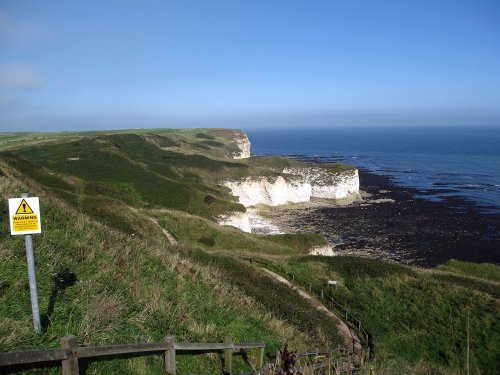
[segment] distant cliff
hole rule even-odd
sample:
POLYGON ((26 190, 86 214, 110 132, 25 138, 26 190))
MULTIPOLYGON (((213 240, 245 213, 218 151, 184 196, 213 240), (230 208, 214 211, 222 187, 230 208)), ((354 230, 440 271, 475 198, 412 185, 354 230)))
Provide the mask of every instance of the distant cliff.
POLYGON ((240 153, 235 153, 234 155, 234 159, 245 159, 250 157, 250 152, 251 144, 246 134, 241 131, 234 131, 233 133, 238 149, 239 147, 240 153))
POLYGON ((216 159, 245 159, 250 157, 250 150, 251 144, 246 134, 240 130, 232 129, 162 129, 155 133, 148 133, 144 134, 144 138, 161 149, 186 154, 197 154, 216 159))

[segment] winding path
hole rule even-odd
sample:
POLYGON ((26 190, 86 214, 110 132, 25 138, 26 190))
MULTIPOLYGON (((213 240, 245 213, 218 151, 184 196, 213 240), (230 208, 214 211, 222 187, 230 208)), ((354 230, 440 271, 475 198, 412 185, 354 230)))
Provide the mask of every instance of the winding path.
POLYGON ((165 236, 168 240, 170 244, 175 246, 179 244, 178 243, 176 239, 165 229, 161 227, 158 221, 159 220, 153 219, 155 218, 150 218, 151 221, 155 224, 159 226, 165 236))
POLYGON ((360 339, 356 332, 351 329, 347 324, 325 306, 319 300, 302 290, 298 288, 288 280, 272 271, 265 268, 259 268, 265 272, 276 280, 286 285, 293 290, 297 292, 300 296, 308 301, 311 305, 331 318, 335 323, 339 333, 343 339, 346 348, 352 348, 353 353, 360 357, 363 350, 360 339))

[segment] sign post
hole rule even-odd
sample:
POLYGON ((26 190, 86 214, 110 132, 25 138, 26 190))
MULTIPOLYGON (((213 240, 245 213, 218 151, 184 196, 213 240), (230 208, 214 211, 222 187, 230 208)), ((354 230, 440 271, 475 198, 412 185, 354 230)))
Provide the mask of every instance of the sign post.
POLYGON ((35 263, 33 247, 32 234, 41 233, 41 225, 39 203, 38 197, 28 198, 28 194, 23 193, 21 198, 15 198, 9 199, 9 213, 11 229, 11 235, 25 235, 26 253, 28 269, 29 283, 34 327, 37 332, 41 333, 41 326, 35 268, 35 263))

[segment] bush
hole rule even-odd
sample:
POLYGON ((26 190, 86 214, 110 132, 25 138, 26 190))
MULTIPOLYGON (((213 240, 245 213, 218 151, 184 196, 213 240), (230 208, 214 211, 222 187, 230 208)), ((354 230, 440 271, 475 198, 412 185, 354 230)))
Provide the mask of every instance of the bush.
POLYGON ((200 243, 211 247, 215 245, 215 239, 213 237, 203 236, 197 241, 200 243))

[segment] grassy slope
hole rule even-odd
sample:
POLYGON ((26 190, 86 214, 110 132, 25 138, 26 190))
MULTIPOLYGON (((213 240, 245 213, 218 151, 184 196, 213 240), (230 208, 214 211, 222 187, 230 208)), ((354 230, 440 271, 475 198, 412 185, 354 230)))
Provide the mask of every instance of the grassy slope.
MULTIPOLYGON (((245 168, 245 166, 234 163, 213 160, 199 155, 187 155, 164 151, 136 135, 113 135, 111 136, 99 136, 66 143, 21 149, 7 155, 22 173, 41 174, 45 171, 37 171, 41 166, 60 175, 55 177, 70 176, 83 180, 86 187, 90 185, 96 190, 102 189, 104 196, 112 196, 120 200, 126 199, 126 203, 146 204, 153 207, 167 207, 209 217, 228 211, 244 210, 243 206, 230 202, 234 198, 204 177, 205 175, 216 173, 225 168, 245 168), (205 203, 207 195, 214 197, 209 204, 205 203), (37 165, 31 166, 22 159, 26 159, 37 165), (72 161, 67 158, 80 158, 72 161)), ((65 191, 74 192, 74 186, 64 186, 65 191)))
MULTIPOLYGON (((9 168, 2 164, 1 169, 8 175, 0 178, 2 202, 25 191, 41 196, 44 234, 34 237, 37 256, 37 272, 41 311, 50 315, 44 319, 48 324, 46 331, 42 336, 33 335, 22 237, 9 237, 6 221, 1 222, 2 238, 0 250, 1 303, 0 308, 0 350, 57 346, 59 338, 68 333, 75 334, 82 343, 93 344, 137 342, 160 340, 167 334, 175 334, 180 341, 216 342, 231 334, 236 341, 266 340, 268 354, 274 353, 278 346, 288 340, 299 346, 336 344, 338 339, 321 314, 310 310, 307 304, 294 300, 293 293, 283 290, 285 300, 277 304, 273 291, 283 289, 267 277, 235 259, 207 254, 192 248, 173 248, 166 244, 162 233, 156 226, 144 226, 142 237, 128 235, 110 226, 99 223, 67 203, 54 197, 34 182, 11 175, 9 168), (76 274, 76 283, 55 283, 53 275, 63 278, 69 272, 76 274), (306 317, 306 326, 298 317, 306 317)), ((161 373, 161 358, 153 356, 124 361, 92 363, 91 368, 99 373, 161 373)), ((220 362, 217 356, 203 355, 199 356, 180 356, 180 373, 212 374, 220 371, 220 362)), ((148 222, 147 217, 133 210, 128 209, 130 217, 139 222, 148 222)), ((237 360, 240 370, 246 366, 237 360)), ((1 209, 6 216, 6 204, 1 209)))
POLYGON ((261 258, 272 258, 277 256, 306 255, 311 247, 326 245, 326 240, 319 234, 289 234, 270 236, 262 236, 245 233, 233 227, 222 227, 212 221, 196 216, 175 211, 162 211, 153 211, 155 215, 160 218, 160 224, 169 231, 178 240, 185 244, 201 247, 209 251, 215 251, 261 258))
POLYGON ((130 134, 143 136, 152 143, 166 150, 190 154, 200 154, 214 158, 232 158, 233 155, 239 153, 239 149, 234 142, 234 137, 239 133, 232 130, 224 129, 166 129, 136 129, 113 131, 64 132, 40 133, 0 133, 0 150, 5 150, 42 144, 51 144, 63 142, 74 141, 94 136, 101 136, 123 134, 130 134))
MULTIPOLYGON (((442 267, 448 271, 444 274, 438 271, 421 270, 384 262, 353 257, 304 257, 274 264, 275 269, 285 275, 294 274, 295 280, 304 287, 309 287, 309 282, 318 294, 323 288, 326 298, 331 295, 358 317, 372 337, 377 361, 394 363, 395 368, 402 367, 405 363, 416 364, 420 361, 428 365, 426 371, 433 367, 451 368, 457 371, 465 369, 467 336, 466 329, 468 315, 470 320, 471 373, 495 374, 500 368, 496 361, 500 356, 500 345, 498 341, 500 334, 498 287, 485 280, 472 279, 452 273, 457 263, 453 261, 442 267), (338 287, 329 289, 325 287, 327 280, 338 280, 338 287), (469 282, 457 282, 457 277, 461 277, 469 282)), ((461 262, 461 268, 472 268, 479 272, 486 269, 488 273, 498 277, 500 268, 492 265, 472 265, 461 262)))
MULTIPOLYGON (((189 216, 191 222, 204 223, 205 228, 198 227, 198 232, 218 237, 211 251, 232 251, 232 241, 239 241, 241 253, 273 250, 277 253, 305 253, 310 245, 324 242, 317 236, 286 236, 268 237, 245 235, 243 240, 236 229, 222 228, 220 234, 213 222, 194 213, 209 217, 218 213, 221 208, 234 210, 240 207, 227 199, 227 193, 209 182, 205 183, 205 176, 222 166, 230 168, 237 164, 162 151, 135 135, 111 135, 18 150, 0 154, 0 189, 2 214, 7 217, 7 199, 26 191, 41 198, 44 234, 35 237, 40 303, 47 329, 42 336, 33 335, 22 238, 8 235, 8 222, 1 222, 0 263, 0 350, 58 346, 58 340, 66 333, 76 334, 81 343, 112 343, 160 340, 167 334, 175 334, 180 341, 221 341, 229 334, 237 341, 266 340, 268 354, 273 354, 286 340, 299 347, 336 345, 340 340, 323 315, 315 311, 289 291, 252 267, 234 258, 202 252, 205 245, 182 237, 180 249, 168 246, 159 226, 152 225, 150 218, 157 215, 177 221, 189 216), (164 184, 180 184, 181 188, 171 191, 173 198, 165 198, 166 186, 164 184), (278 303, 275 294, 278 290, 284 300, 278 303), (185 205, 179 205, 182 196, 187 196, 185 205), (80 157, 79 161, 68 161, 67 157, 80 157), (204 202, 207 194, 215 198, 204 202)), ((92 363, 90 369, 100 373, 159 373, 162 364, 160 357, 146 357, 122 361, 92 363)), ((220 361, 217 355, 180 356, 180 373, 212 374, 220 371, 220 361)), ((240 369, 250 369, 240 360, 236 361, 240 369)))

